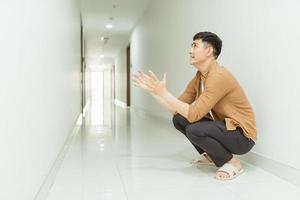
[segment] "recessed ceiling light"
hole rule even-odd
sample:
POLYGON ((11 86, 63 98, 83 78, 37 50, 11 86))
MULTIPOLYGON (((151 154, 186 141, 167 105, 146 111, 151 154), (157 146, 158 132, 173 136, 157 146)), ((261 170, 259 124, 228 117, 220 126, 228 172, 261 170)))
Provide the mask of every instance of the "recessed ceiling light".
POLYGON ((101 41, 104 41, 105 38, 103 37, 101 37, 101 41))
POLYGON ((100 58, 104 58, 104 55, 100 55, 100 58))
POLYGON ((111 24, 106 24, 106 26, 104 26, 108 29, 110 29, 114 26, 111 24))

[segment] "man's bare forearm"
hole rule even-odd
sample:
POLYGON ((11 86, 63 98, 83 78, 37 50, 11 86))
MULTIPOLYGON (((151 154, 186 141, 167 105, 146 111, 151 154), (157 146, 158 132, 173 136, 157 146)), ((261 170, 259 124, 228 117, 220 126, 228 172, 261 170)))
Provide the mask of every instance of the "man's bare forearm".
POLYGON ((187 119, 188 119, 189 104, 186 103, 181 101, 178 99, 173 95, 169 92, 167 91, 161 95, 160 96, 166 103, 172 107, 174 111, 178 113, 187 119))
POLYGON ((157 95, 153 94, 151 94, 160 105, 166 109, 172 114, 174 115, 176 112, 174 108, 172 108, 172 106, 167 103, 163 98, 157 95))

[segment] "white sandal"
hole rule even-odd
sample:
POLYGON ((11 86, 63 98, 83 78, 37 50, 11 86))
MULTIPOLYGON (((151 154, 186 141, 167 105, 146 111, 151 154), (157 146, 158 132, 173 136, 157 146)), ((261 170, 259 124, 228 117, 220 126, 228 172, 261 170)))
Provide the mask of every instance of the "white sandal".
POLYGON ((231 165, 233 164, 225 163, 222 167, 217 170, 217 172, 223 172, 228 173, 229 177, 228 178, 220 179, 216 177, 216 174, 214 178, 218 179, 219 180, 230 180, 236 177, 245 171, 243 169, 242 167, 239 171, 235 166, 231 165))
POLYGON ((210 162, 206 156, 207 156, 206 152, 205 151, 204 153, 199 156, 199 157, 194 159, 190 161, 190 164, 209 165, 215 165, 211 160, 210 162))

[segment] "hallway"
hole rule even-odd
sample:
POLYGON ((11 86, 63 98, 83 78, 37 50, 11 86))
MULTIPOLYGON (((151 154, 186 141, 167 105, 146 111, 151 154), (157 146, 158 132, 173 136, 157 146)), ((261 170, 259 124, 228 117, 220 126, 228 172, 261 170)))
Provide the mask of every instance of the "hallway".
MULTIPOLYGON (((74 137, 69 150, 63 162, 48 196, 47 200, 99 200, 164 200, 168 199, 179 200, 186 199, 190 200, 207 199, 241 200, 264 199, 280 200, 285 199, 294 199, 300 195, 300 188, 275 176, 270 173, 252 165, 243 162, 245 173, 234 180, 225 182, 219 181, 213 178, 216 168, 211 166, 195 166, 188 162, 198 155, 187 139, 172 126, 171 121, 140 112, 136 112, 115 105, 110 109, 106 109, 104 116, 113 116, 111 128, 104 127, 101 116, 103 107, 98 105, 102 87, 93 87, 95 96, 91 97, 92 101, 86 115, 89 116, 74 137), (91 116, 88 113, 95 113, 91 116)), ((98 81, 93 83, 100 85, 98 81)), ((108 105, 110 100, 106 99, 108 105)))
POLYGON ((298 200, 300 195, 300 136, 299 132, 300 94, 300 61, 299 57, 300 37, 300 0, 225 0, 70 0, 64 1, 54 0, 0 1, 0 20, 1 24, 0 39, 1 70, 0 77, 0 108, 1 112, 0 127, 0 200, 184 200, 202 199, 217 200, 283 199, 298 200), (179 129, 186 132, 191 141, 206 152, 215 160, 229 161, 221 167, 234 169, 222 175, 237 175, 239 162, 231 157, 232 152, 246 154, 233 156, 242 161, 244 173, 230 181, 219 181, 213 178, 218 167, 193 165, 189 162, 199 155, 185 136, 173 127, 171 116, 175 111, 197 125, 182 129, 187 124, 185 119, 179 122, 179 129), (205 115, 215 120, 212 127, 199 125, 205 115), (151 70, 158 78, 146 78, 134 76, 140 72, 147 73, 151 70), (243 136, 254 139, 255 144, 243 136))

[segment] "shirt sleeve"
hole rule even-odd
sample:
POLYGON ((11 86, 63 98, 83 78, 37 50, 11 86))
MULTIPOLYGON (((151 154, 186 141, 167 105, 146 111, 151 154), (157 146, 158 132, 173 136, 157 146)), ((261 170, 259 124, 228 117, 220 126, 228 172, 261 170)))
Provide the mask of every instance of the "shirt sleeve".
POLYGON ((209 78, 205 81, 205 87, 204 91, 197 99, 194 104, 190 104, 189 107, 188 114, 187 118, 190 123, 192 123, 199 120, 205 116, 214 106, 217 102, 221 99, 232 89, 233 85, 229 80, 229 79, 219 74, 209 78))
POLYGON ((188 84, 186 87, 185 91, 178 97, 178 99, 186 103, 190 104, 195 101, 196 96, 196 92, 195 85, 196 78, 193 78, 188 84))
MULTIPOLYGON (((196 77, 194 77, 188 84, 186 87, 185 91, 178 97, 179 100, 184 102, 190 104, 195 101, 196 95, 196 91, 195 87, 196 81, 196 77)), ((172 115, 174 116, 178 113, 176 112, 172 115)))

